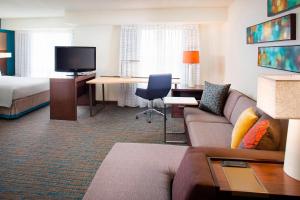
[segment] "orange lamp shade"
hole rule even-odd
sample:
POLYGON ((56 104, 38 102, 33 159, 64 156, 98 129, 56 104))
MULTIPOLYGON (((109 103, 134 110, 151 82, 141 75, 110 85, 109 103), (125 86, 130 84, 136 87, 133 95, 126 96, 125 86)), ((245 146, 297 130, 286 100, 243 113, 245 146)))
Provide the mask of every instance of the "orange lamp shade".
POLYGON ((188 64, 198 64, 200 61, 199 55, 199 51, 184 51, 183 54, 183 63, 188 64))

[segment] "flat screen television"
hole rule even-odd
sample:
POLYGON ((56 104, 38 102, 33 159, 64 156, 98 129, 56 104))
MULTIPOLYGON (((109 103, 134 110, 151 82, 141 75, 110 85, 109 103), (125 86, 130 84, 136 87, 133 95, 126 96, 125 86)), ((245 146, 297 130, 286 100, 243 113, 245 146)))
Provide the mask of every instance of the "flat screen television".
POLYGON ((73 72, 75 77, 76 76, 77 76, 79 71, 80 72, 92 71, 96 69, 96 47, 89 47, 67 46, 56 46, 55 49, 55 71, 60 72, 73 72))

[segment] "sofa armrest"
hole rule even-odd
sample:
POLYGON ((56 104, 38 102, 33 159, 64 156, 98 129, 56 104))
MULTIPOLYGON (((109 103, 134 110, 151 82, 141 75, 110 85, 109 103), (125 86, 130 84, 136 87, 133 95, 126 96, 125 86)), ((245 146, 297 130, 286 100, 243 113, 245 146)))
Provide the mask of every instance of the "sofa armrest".
POLYGON ((199 200, 197 199, 208 200, 215 199, 216 191, 216 187, 213 180, 207 160, 207 158, 205 154, 194 150, 193 148, 189 148, 186 152, 184 157, 175 175, 172 187, 172 200, 199 200))
POLYGON ((222 157, 239 159, 247 159, 261 161, 270 161, 283 162, 284 160, 284 152, 282 151, 268 151, 264 150, 244 149, 227 149, 223 148, 205 147, 199 147, 193 148, 195 147, 189 147, 193 150, 190 151, 201 153, 205 153, 206 157, 222 157))

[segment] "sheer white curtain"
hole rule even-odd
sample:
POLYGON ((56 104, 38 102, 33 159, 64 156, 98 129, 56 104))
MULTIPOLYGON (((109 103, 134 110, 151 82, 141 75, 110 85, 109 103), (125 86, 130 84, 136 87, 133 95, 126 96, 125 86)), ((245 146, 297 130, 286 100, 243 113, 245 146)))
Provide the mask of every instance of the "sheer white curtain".
POLYGON ((16 31, 16 76, 43 77, 49 77, 56 74, 54 64, 55 60, 54 53, 54 46, 67 46, 72 44, 72 32, 64 30, 47 30, 43 31, 37 30, 33 30, 31 31, 16 31))
MULTIPOLYGON (((133 76, 135 75, 133 69, 137 63, 135 62, 131 62, 131 60, 139 60, 139 50, 138 27, 134 25, 126 25, 128 26, 123 26, 121 27, 120 50, 120 76, 124 77, 129 76, 133 76)), ((129 106, 134 107, 138 106, 138 99, 135 95, 136 84, 121 84, 120 92, 118 100, 118 105, 121 106, 129 106)))
POLYGON ((30 32, 26 31, 16 31, 15 34, 15 70, 16 76, 28 77, 31 76, 31 36, 30 32))
MULTIPOLYGON (((121 27, 120 54, 120 75, 126 75, 125 71, 132 71, 129 75, 136 76, 149 76, 150 74, 165 73, 172 73, 173 77, 181 78, 181 82, 185 84, 185 73, 186 67, 183 65, 182 60, 183 51, 188 50, 199 50, 199 29, 198 25, 126 25, 121 27), (139 60, 139 63, 131 62, 124 63, 124 60, 139 60)), ((135 85, 131 85, 129 86, 122 86, 121 93, 119 101, 119 105, 124 106, 146 106, 145 102, 138 98, 134 95, 135 85)), ((194 70, 195 78, 194 78, 196 85, 200 80, 200 71, 198 66, 195 66, 194 70)))

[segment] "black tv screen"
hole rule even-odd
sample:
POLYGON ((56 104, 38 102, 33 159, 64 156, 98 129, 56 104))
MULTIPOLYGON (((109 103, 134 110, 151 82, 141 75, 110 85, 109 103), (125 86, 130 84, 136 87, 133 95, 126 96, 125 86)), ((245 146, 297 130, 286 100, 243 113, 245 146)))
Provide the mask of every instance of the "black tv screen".
POLYGON ((55 71, 60 72, 77 72, 92 71, 96 69, 96 47, 78 47, 62 46, 59 46, 55 47, 55 71))

